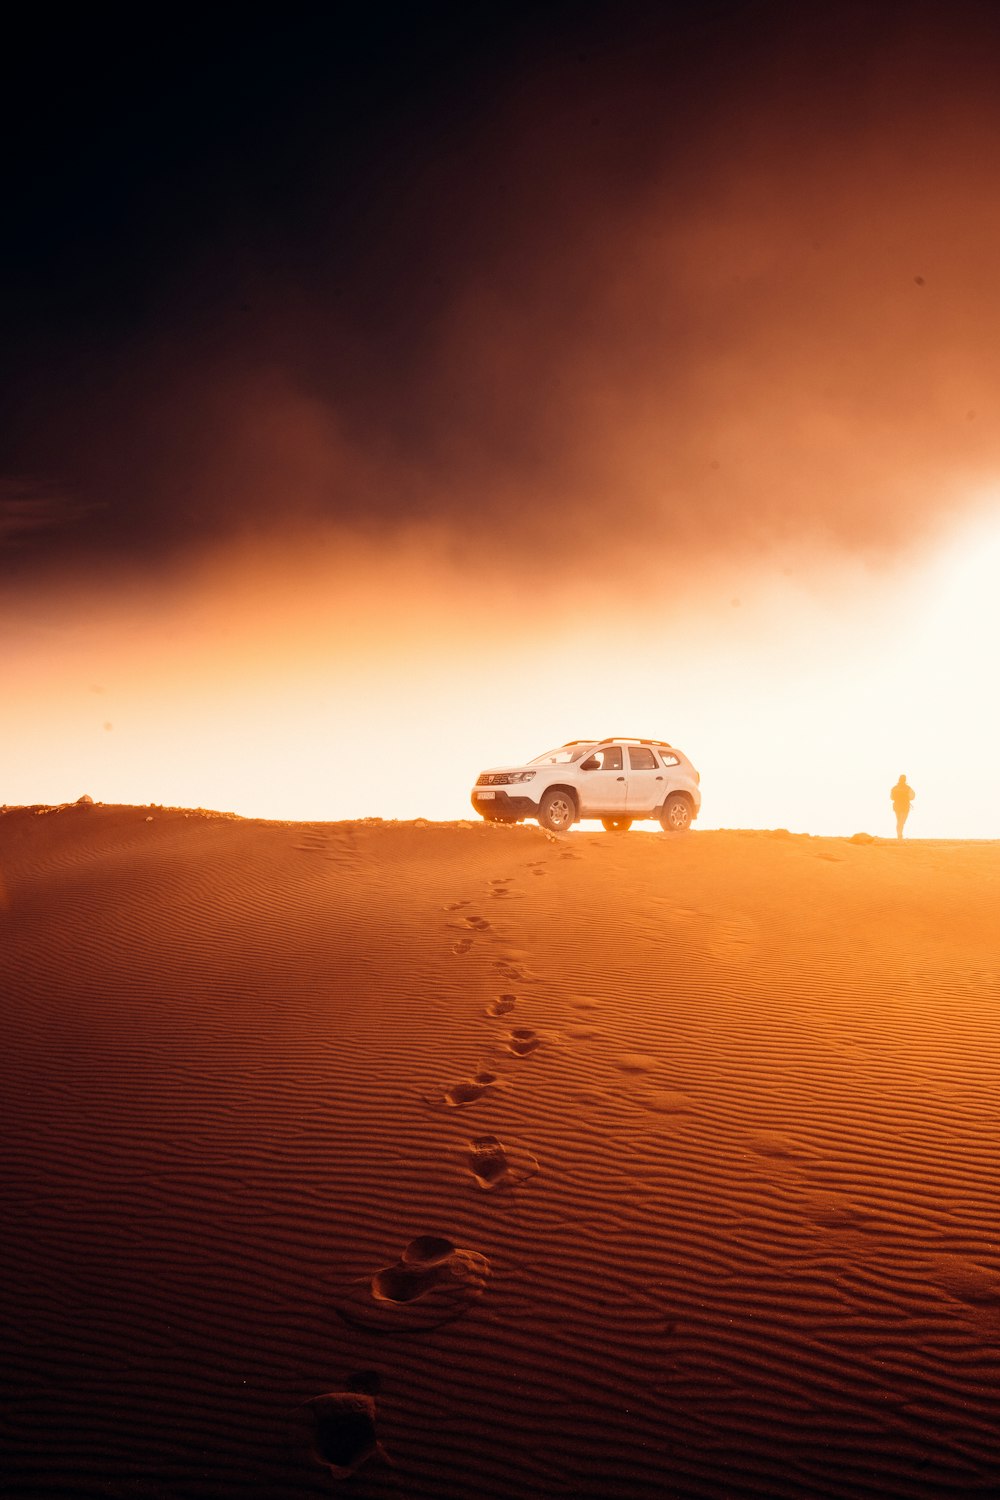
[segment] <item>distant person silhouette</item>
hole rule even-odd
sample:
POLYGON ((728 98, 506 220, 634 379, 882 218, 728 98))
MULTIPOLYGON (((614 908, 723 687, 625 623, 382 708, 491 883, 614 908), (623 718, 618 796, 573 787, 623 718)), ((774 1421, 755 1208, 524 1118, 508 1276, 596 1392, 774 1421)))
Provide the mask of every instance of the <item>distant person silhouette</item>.
POLYGON ((891 789, 891 798, 896 817, 897 839, 902 840, 903 836, 903 829, 909 813, 911 804, 916 794, 912 788, 907 782, 905 775, 901 774, 898 781, 891 789))

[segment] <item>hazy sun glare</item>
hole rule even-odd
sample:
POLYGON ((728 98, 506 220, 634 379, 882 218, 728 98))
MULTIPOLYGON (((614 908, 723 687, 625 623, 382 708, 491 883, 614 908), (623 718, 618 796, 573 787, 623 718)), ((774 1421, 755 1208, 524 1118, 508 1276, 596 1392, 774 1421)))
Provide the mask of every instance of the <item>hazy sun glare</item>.
POLYGON ((71 800, 86 792, 99 801, 212 807, 271 818, 331 820, 362 817, 454 819, 471 816, 468 791, 480 768, 523 760, 553 743, 590 734, 633 733, 671 738, 702 771, 703 826, 780 826, 813 833, 891 832, 888 786, 904 771, 919 794, 909 829, 913 837, 1000 837, 1000 811, 992 763, 999 722, 990 673, 1000 630, 1000 528, 981 522, 917 565, 881 572, 858 564, 818 580, 803 563, 702 576, 695 587, 645 584, 631 599, 611 586, 603 596, 520 597, 515 586, 466 577, 403 549, 391 560, 357 551, 346 566, 319 547, 307 559, 243 552, 205 562, 192 583, 142 594, 111 588, 101 600, 68 592, 3 617, 8 683, 0 799, 10 805, 71 800))

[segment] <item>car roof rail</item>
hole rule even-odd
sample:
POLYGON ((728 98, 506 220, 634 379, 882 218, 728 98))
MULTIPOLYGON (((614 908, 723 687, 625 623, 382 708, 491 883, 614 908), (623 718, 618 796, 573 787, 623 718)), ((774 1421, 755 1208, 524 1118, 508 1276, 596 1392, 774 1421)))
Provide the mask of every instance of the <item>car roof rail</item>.
MULTIPOLYGON (((605 741, 630 743, 641 745, 662 746, 668 748, 674 748, 671 743, 660 739, 643 738, 632 736, 615 735, 605 737, 605 741)), ((606 742, 602 740, 601 743, 606 742)))
POLYGON ((566 749, 583 745, 597 745, 605 743, 620 743, 663 747, 669 749, 675 749, 672 743, 661 739, 622 735, 613 735, 599 738, 576 739, 564 743, 560 748, 566 749))

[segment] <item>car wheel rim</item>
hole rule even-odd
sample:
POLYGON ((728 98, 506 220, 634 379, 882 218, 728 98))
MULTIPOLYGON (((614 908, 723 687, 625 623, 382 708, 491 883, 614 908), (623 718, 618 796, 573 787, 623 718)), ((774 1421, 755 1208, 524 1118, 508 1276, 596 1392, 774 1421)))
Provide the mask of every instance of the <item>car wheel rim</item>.
POLYGON ((558 801, 553 803, 549 813, 553 822, 560 826, 565 825, 569 819, 569 809, 567 805, 564 801, 558 801))

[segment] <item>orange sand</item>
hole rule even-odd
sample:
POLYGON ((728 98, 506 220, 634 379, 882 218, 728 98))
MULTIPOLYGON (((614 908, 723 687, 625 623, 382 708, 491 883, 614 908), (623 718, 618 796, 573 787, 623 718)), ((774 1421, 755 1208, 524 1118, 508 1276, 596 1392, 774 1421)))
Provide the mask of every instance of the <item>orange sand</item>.
POLYGON ((2 993, 4 1378, 7 1469, 0 1491, 9 1496, 291 1500, 343 1490, 362 1500, 514 1500, 525 1498, 1000 1495, 1000 1013, 997 844, 852 842, 730 833, 547 836, 534 827, 398 824, 284 825, 160 810, 95 807, 0 815, 0 989, 2 993))

